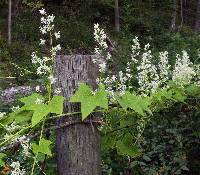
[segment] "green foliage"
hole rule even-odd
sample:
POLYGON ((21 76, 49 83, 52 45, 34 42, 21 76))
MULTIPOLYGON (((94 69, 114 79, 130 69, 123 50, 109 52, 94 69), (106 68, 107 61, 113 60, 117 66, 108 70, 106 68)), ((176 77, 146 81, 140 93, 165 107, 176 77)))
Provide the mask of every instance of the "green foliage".
POLYGON ((93 95, 91 88, 85 84, 80 84, 79 88, 73 96, 71 97, 70 102, 81 102, 81 106, 82 118, 83 121, 96 107, 102 107, 100 108, 108 109, 108 99, 107 94, 103 85, 99 87, 99 90, 93 95))
POLYGON ((116 143, 116 147, 119 154, 122 155, 126 156, 137 157, 141 155, 141 153, 138 149, 136 145, 133 145, 132 139, 132 135, 129 133, 128 133, 124 135, 122 139, 117 141, 116 143))
POLYGON ((25 104, 25 105, 20 108, 16 111, 12 113, 10 113, 8 117, 2 120, 2 124, 9 124, 13 122, 14 120, 17 124, 19 123, 28 122, 31 118, 32 127, 34 127, 36 125, 45 117, 50 113, 60 115, 63 113, 63 107, 64 97, 60 96, 54 96, 48 104, 37 104, 37 100, 41 101, 42 102, 44 101, 44 97, 41 95, 37 93, 33 93, 32 95, 19 99, 21 102, 25 104))
POLYGON ((0 167, 4 166, 5 164, 5 163, 2 159, 6 157, 6 154, 2 153, 0 153, 0 167))
POLYGON ((41 0, 37 0, 34 2, 30 0, 23 0, 23 3, 27 5, 27 6, 33 10, 39 9, 43 7, 45 5, 43 5, 41 0))
POLYGON ((135 112, 143 116, 145 115, 145 112, 150 112, 150 108, 149 107, 151 103, 150 99, 147 97, 136 96, 136 95, 130 93, 130 92, 126 92, 121 96, 123 97, 119 97, 118 100, 119 103, 125 111, 126 110, 129 108, 133 109, 135 112))
POLYGON ((43 101, 44 100, 43 96, 37 93, 33 93, 31 96, 25 97, 18 100, 20 101, 26 105, 29 106, 27 105, 32 105, 36 104, 37 99, 39 99, 43 101))
POLYGON ((50 111, 47 105, 45 104, 41 104, 39 105, 35 105, 34 108, 27 108, 30 110, 34 110, 34 111, 31 122, 33 128, 35 125, 36 125, 44 118, 50 113, 50 111))
POLYGON ((51 141, 47 140, 46 140, 43 138, 42 138, 39 143, 39 145, 38 145, 34 143, 32 145, 33 153, 35 154, 42 153, 47 155, 52 156, 52 155, 51 151, 49 147, 52 143, 51 141))
POLYGON ((51 112, 51 113, 58 114, 58 115, 63 113, 63 103, 65 99, 64 97, 60 96, 53 96, 52 100, 50 101, 48 105, 49 109, 51 112))

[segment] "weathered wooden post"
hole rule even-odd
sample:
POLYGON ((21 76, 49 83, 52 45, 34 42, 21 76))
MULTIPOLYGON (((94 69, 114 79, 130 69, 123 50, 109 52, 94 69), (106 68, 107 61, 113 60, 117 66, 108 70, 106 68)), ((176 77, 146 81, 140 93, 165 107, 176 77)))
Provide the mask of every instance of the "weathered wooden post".
MULTIPOLYGON (((56 141, 57 153, 58 175, 101 175, 100 143, 100 135, 95 122, 96 117, 91 117, 84 122, 81 121, 79 114, 68 117, 63 117, 57 121, 58 125, 66 123, 70 123, 67 127, 61 128, 57 130, 57 137, 56 141)), ((92 62, 92 56, 88 55, 73 55, 71 56, 57 56, 55 66, 55 75, 56 81, 55 86, 61 89, 61 94, 68 99, 74 94, 76 88, 78 87, 79 83, 84 82, 90 85, 94 88, 96 87, 96 79, 98 76, 98 68, 92 62)), ((64 105, 65 112, 75 112, 80 111, 80 104, 75 104, 67 102, 64 105)))

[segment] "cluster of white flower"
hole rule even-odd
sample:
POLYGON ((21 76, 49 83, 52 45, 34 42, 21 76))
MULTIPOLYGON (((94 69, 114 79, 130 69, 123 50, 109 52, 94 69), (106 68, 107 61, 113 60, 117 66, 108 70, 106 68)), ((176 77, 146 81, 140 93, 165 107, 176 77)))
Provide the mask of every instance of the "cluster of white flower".
MULTIPOLYGON (((46 9, 42 9, 40 10, 39 11, 41 15, 42 15, 41 20, 40 32, 43 34, 50 34, 47 36, 50 36, 50 45, 51 47, 50 54, 49 58, 48 56, 39 57, 37 52, 33 52, 31 56, 32 58, 32 63, 37 65, 37 74, 40 75, 47 75, 51 74, 52 68, 52 63, 58 51, 62 49, 61 48, 60 44, 53 46, 52 39, 54 35, 56 40, 60 38, 60 31, 56 32, 54 32, 54 22, 55 16, 53 15, 48 15, 45 10, 46 9)), ((47 44, 45 39, 40 39, 40 44, 38 45, 43 45, 47 44)))
POLYGON ((165 87, 168 80, 169 80, 170 72, 170 66, 168 62, 168 52, 166 51, 164 52, 160 52, 159 55, 160 61, 158 65, 158 66, 160 73, 159 72, 160 80, 160 85, 164 87, 165 87))
POLYGON ((4 118, 6 114, 5 112, 0 112, 0 120, 4 118))
POLYGON ((22 168, 21 170, 21 166, 19 162, 20 161, 15 161, 17 162, 12 162, 12 164, 10 165, 12 169, 11 174, 12 175, 25 175, 26 173, 26 171, 22 168))
POLYGON ((51 59, 47 57, 43 58, 42 58, 38 56, 37 57, 37 52, 33 52, 31 56, 32 58, 32 63, 34 64, 38 64, 37 70, 37 74, 39 75, 43 75, 48 74, 51 72, 51 68, 47 65, 49 61, 50 59, 51 61, 51 59))
MULTIPOLYGON (((94 38, 95 40, 101 48, 106 49, 107 49, 108 45, 107 46, 106 39, 107 37, 104 31, 104 30, 99 28, 99 24, 97 23, 98 24, 94 24, 94 38)), ((101 54, 100 50, 99 52, 99 47, 96 47, 95 49, 96 53, 95 51, 96 54, 101 54)))
POLYGON ((119 71, 119 73, 116 77, 116 75, 108 76, 104 79, 103 80, 104 84, 106 84, 106 90, 110 93, 110 97, 113 98, 114 98, 114 94, 117 93, 120 95, 123 95, 125 91, 129 88, 130 88, 132 87, 128 85, 128 81, 132 76, 131 74, 126 72, 126 73, 121 72, 123 71, 119 71))
POLYGON ((127 63, 126 72, 126 76, 129 80, 130 79, 133 77, 131 70, 132 63, 130 62, 127 63))
POLYGON ((93 59, 93 62, 97 64, 99 66, 99 70, 102 74, 103 73, 106 71, 106 61, 111 59, 111 55, 108 51, 108 46, 106 40, 107 37, 104 31, 104 30, 99 28, 99 24, 95 24, 94 27, 94 37, 95 41, 97 44, 97 46, 96 46, 94 51, 96 55, 100 56, 98 57, 93 59))
POLYGON ((31 145, 30 145, 29 141, 25 141, 27 142, 22 142, 21 145, 23 149, 23 151, 22 152, 25 157, 29 157, 30 155, 29 149, 30 150, 31 149, 31 145))
POLYGON ((30 156, 30 152, 29 152, 31 149, 30 139, 28 138, 26 137, 28 136, 23 135, 25 136, 21 136, 18 140, 21 144, 21 146, 23 150, 22 149, 22 153, 25 157, 29 157, 30 156))
POLYGON ((107 91, 113 94, 114 90, 116 87, 116 83, 117 77, 115 75, 109 76, 109 74, 104 80, 103 79, 104 83, 107 87, 107 91))
POLYGON ((117 91, 121 93, 119 94, 123 94, 127 89, 127 87, 126 83, 128 79, 128 78, 121 70, 119 73, 119 80, 117 88, 117 91))
POLYGON ((139 57, 140 53, 140 45, 138 37, 135 37, 133 40, 132 50, 131 59, 133 63, 138 63, 138 60, 136 59, 138 55, 139 57))
POLYGON ((21 128, 20 127, 19 125, 18 125, 14 122, 9 125, 7 125, 5 129, 10 133, 11 133, 21 128))
POLYGON ((54 29, 54 22, 53 24, 55 17, 54 15, 47 15, 46 11, 44 10, 46 9, 42 9, 40 10, 39 11, 41 15, 42 15, 41 20, 40 32, 43 34, 46 34, 54 29))
POLYGON ((59 43, 58 46, 57 44, 54 48, 53 46, 52 49, 50 51, 52 57, 54 58, 55 57, 57 52, 61 50, 61 47, 59 43))
POLYGON ((142 55, 142 59, 140 63, 137 68, 138 73, 137 80, 138 78, 138 83, 140 87, 139 88, 140 91, 145 92, 156 92, 159 86, 159 75, 158 75, 156 66, 153 64, 152 63, 152 56, 150 48, 149 50, 150 45, 148 43, 146 46, 145 44, 144 53, 142 55))
POLYGON ((182 55, 181 57, 178 53, 177 56, 175 57, 177 57, 174 70, 173 69, 172 80, 176 82, 177 84, 182 85, 190 83, 193 78, 194 78, 196 74, 193 64, 189 59, 189 57, 188 53, 184 50, 182 51, 182 55))

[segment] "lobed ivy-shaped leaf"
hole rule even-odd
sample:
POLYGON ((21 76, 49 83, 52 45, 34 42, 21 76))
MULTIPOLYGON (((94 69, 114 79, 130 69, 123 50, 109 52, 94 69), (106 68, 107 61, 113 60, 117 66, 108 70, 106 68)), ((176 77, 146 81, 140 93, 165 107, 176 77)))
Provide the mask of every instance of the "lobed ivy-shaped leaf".
POLYGON ((52 142, 43 138, 40 140, 40 141, 39 145, 34 143, 32 145, 32 150, 34 154, 42 153, 47 155, 52 156, 52 154, 50 148, 49 148, 52 143, 52 142))
POLYGON ((64 97, 60 96, 54 96, 48 104, 36 104, 36 100, 39 99, 44 100, 44 97, 39 94, 35 93, 30 96, 26 97, 20 99, 20 101, 26 104, 15 112, 11 113, 9 117, 6 119, 4 123, 8 124, 13 122, 14 120, 18 123, 27 121, 31 119, 31 121, 32 127, 33 127, 39 123, 42 119, 48 115, 48 114, 53 113, 58 115, 63 113, 63 107, 64 97))
POLYGON ((102 85, 100 86, 98 91, 93 95, 91 88, 87 85, 83 83, 79 85, 79 87, 75 94, 71 97, 70 102, 79 102, 81 103, 81 107, 82 119, 83 120, 88 117, 89 114, 98 106, 105 109, 108 109, 108 100, 107 93, 104 86, 102 85))
POLYGON ((32 118, 31 124, 32 122, 32 127, 36 125, 45 117, 50 113, 53 113, 58 114, 58 115, 63 113, 63 107, 64 97, 60 96, 54 96, 51 101, 50 101, 48 105, 46 104, 38 104, 32 105, 28 107, 27 108, 27 109, 35 111, 34 112, 32 118))
POLYGON ((6 154, 2 153, 0 153, 0 167, 5 166, 5 163, 2 159, 6 157, 6 154))
POLYGON ((117 97, 117 99, 119 103, 125 111, 126 110, 129 108, 133 110, 137 113, 143 116, 145 115, 145 112, 150 112, 150 108, 149 107, 151 103, 150 99, 147 97, 136 96, 135 94, 131 94, 130 92, 126 91, 121 97, 117 97))

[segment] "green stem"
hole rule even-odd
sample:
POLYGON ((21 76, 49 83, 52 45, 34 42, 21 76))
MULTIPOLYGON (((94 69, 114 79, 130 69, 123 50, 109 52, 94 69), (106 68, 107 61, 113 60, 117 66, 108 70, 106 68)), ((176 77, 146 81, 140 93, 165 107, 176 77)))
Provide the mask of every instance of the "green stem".
MULTIPOLYGON (((53 116, 47 119, 47 120, 51 119, 55 119, 58 118, 72 115, 80 114, 83 112, 75 112, 71 113, 67 113, 55 116, 53 116)), ((93 111, 96 112, 104 112, 107 110, 95 110, 97 111, 93 111)))
POLYGON ((52 88, 51 81, 49 84, 49 91, 48 98, 48 102, 50 102, 51 98, 52 88))
MULTIPOLYGON (((34 173, 34 171, 37 159, 38 153, 36 153, 34 157, 32 168, 31 173, 31 175, 35 174, 34 173)), ((41 130, 40 134, 39 143, 40 145, 40 141, 41 141, 44 129, 45 122, 46 116, 43 121, 41 130)))

